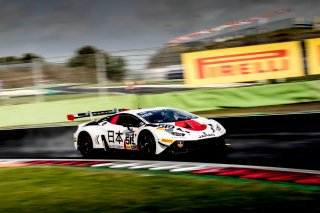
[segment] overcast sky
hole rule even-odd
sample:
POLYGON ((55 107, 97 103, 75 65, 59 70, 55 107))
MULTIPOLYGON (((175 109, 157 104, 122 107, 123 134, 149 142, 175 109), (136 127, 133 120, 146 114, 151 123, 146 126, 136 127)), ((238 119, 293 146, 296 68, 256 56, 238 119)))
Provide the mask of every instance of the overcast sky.
POLYGON ((0 56, 14 55, 18 56, 26 52, 32 52, 47 57, 70 55, 79 47, 90 44, 107 51, 111 51, 163 46, 167 42, 173 38, 196 31, 263 14, 281 9, 293 8, 295 16, 303 16, 309 18, 316 15, 320 16, 320 0, 0 0, 0 56))

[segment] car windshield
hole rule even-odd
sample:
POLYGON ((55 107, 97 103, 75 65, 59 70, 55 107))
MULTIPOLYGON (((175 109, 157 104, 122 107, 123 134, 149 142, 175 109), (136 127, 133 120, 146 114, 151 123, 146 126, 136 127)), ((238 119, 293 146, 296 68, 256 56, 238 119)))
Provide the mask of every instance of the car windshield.
POLYGON ((187 120, 198 118, 198 117, 190 113, 174 109, 159 109, 155 110, 145 111, 137 114, 150 123, 160 123, 173 122, 187 120))

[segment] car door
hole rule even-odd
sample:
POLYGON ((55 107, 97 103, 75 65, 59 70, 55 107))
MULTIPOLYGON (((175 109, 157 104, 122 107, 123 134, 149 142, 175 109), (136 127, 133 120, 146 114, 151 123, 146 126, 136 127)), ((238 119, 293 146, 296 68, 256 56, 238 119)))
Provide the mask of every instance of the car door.
POLYGON ((105 121, 100 124, 103 127, 104 131, 102 136, 101 137, 102 142, 107 144, 109 148, 118 149, 125 149, 124 142, 124 132, 128 129, 122 125, 118 124, 117 125, 117 121, 120 116, 121 115, 115 115, 109 118, 105 121))
POLYGON ((126 114, 122 113, 124 114, 119 114, 119 116, 116 122, 115 122, 117 126, 121 126, 124 127, 123 132, 121 132, 121 136, 123 140, 123 145, 124 149, 131 150, 138 150, 138 147, 136 143, 135 142, 135 137, 136 137, 135 133, 139 127, 143 122, 140 119, 133 115, 129 114, 126 114))

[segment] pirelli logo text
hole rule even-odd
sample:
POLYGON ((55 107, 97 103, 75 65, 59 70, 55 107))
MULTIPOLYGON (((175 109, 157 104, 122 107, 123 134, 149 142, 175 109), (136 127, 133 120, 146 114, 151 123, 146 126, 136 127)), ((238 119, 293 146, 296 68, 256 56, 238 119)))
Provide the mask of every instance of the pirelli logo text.
POLYGON ((184 75, 185 83, 191 86, 200 86, 224 83, 248 82, 271 79, 278 79, 303 76, 304 72, 302 52, 301 43, 296 41, 288 42, 239 47, 220 49, 188 53, 181 54, 184 70, 184 75))
POLYGON ((284 49, 277 50, 265 51, 248 53, 238 54, 234 54, 221 56, 202 58, 196 60, 199 79, 208 78, 212 78, 224 76, 240 75, 244 75, 257 73, 276 72, 286 71, 290 70, 289 62, 287 57, 288 55, 288 50, 284 49))

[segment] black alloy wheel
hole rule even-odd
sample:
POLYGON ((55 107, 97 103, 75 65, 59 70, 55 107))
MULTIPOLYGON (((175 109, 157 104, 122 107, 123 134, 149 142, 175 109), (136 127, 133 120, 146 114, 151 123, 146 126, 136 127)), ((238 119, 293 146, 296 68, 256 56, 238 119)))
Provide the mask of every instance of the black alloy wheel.
POLYGON ((155 155, 156 147, 156 145, 154 137, 150 132, 144 131, 146 132, 141 133, 139 137, 138 143, 139 145, 139 149, 140 151, 143 155, 151 157, 151 156, 155 155))
POLYGON ((86 133, 86 134, 81 135, 79 143, 79 150, 81 154, 85 157, 92 157, 93 153, 93 147, 92 140, 89 134, 86 133))

